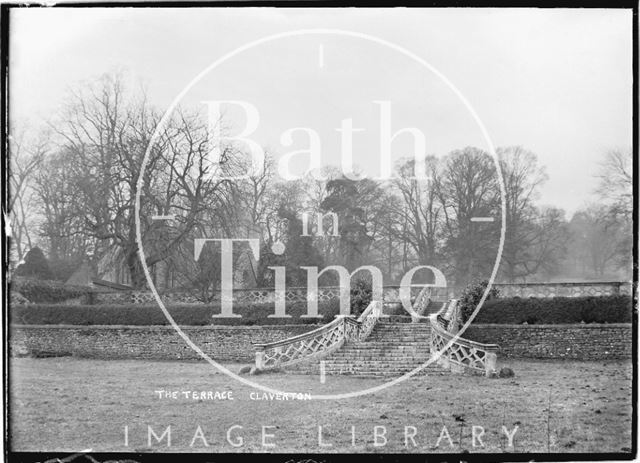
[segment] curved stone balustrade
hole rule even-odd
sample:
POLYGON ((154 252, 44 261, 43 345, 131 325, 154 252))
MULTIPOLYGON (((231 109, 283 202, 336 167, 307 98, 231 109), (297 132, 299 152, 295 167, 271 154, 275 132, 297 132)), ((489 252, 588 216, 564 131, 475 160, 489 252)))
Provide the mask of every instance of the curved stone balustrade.
POLYGON ((331 322, 321 327, 304 334, 278 341, 264 344, 253 344, 256 349, 255 366, 257 370, 268 370, 293 365, 302 361, 320 358, 338 349, 348 340, 363 341, 370 334, 378 319, 382 314, 382 303, 373 300, 357 320, 347 316, 339 316, 331 322))
POLYGON ((329 353, 338 348, 344 343, 346 328, 345 318, 341 317, 319 328, 304 334, 271 343, 253 345, 256 349, 255 366, 257 370, 266 370, 294 364, 304 360, 329 353))
MULTIPOLYGON (((370 334, 378 320, 382 315, 382 306, 379 302, 372 301, 362 314, 361 314, 356 322, 358 327, 355 333, 348 336, 347 339, 354 339, 360 342, 364 341, 370 334)), ((349 324, 353 324, 353 319, 349 318, 345 318, 349 324)))
POLYGON ((411 314, 412 323, 418 323, 422 319, 423 315, 429 304, 432 299, 432 288, 428 287, 424 287, 420 292, 413 302, 413 309, 416 314, 411 314))
POLYGON ((431 343, 430 347, 431 355, 436 357, 436 363, 456 373, 469 372, 489 376, 495 372, 496 368, 498 345, 492 344, 483 344, 455 336, 455 324, 450 322, 457 313, 457 301, 453 300, 437 313, 430 317, 431 331, 431 343))

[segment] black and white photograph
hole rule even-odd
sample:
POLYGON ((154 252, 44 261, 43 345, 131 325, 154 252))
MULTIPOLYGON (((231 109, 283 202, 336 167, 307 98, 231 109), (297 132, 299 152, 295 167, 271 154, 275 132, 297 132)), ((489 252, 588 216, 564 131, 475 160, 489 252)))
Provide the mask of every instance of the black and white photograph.
POLYGON ((156 3, 140 4, 2 5, 3 234, 5 457, 8 461, 77 462, 182 460, 217 461, 257 453, 277 461, 323 463, 348 454, 440 461, 632 461, 637 456, 637 265, 635 196, 637 159, 637 5, 538 7, 384 7, 156 3))

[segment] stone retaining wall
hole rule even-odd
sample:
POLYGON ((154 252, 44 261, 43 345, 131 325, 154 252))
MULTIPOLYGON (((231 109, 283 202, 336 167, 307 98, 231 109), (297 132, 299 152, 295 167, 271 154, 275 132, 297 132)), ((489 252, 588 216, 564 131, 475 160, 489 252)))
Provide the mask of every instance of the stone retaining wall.
POLYGON ((632 324, 619 324, 539 325, 513 325, 485 324, 471 325, 464 334, 465 338, 483 343, 491 343, 499 345, 498 357, 533 358, 564 358, 588 360, 631 358, 632 354, 632 324))
MULTIPOLYGON (((202 358, 179 336, 172 326, 99 326, 43 325, 19 325, 11 327, 9 341, 10 355, 52 356, 69 355, 86 358, 115 359, 193 360, 202 358)), ((238 326, 180 327, 183 331, 200 349, 214 360, 224 362, 253 362, 255 357, 252 344, 275 341, 307 332, 314 328, 307 325, 283 325, 279 326, 238 326)))
MULTIPOLYGON (((55 356, 70 355, 87 358, 119 359, 187 360, 200 358, 170 326, 81 326, 47 325, 15 325, 10 328, 9 345, 11 355, 55 356)), ((520 357, 555 359, 566 358, 588 360, 631 358, 632 344, 632 324, 537 325, 488 325, 472 325, 464 335, 469 339, 484 343, 494 343, 502 346, 497 358, 520 357)), ((215 360, 225 362, 252 363, 254 358, 252 343, 264 343, 278 340, 304 333, 315 327, 306 325, 283 325, 279 326, 235 326, 181 327, 191 340, 215 360)))

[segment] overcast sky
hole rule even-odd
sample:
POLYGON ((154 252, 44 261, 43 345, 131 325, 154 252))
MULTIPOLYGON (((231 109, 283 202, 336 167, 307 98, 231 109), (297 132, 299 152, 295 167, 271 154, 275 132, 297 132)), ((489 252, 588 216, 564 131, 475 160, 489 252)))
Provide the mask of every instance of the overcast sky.
MULTIPOLYGON (((481 118, 495 146, 520 145, 536 153, 550 176, 539 203, 562 207, 570 214, 593 198, 594 178, 598 161, 606 150, 632 146, 632 14, 630 10, 458 9, 411 10, 343 9, 234 9, 32 8, 12 10, 10 61, 10 104, 12 120, 37 125, 52 115, 63 101, 66 89, 110 71, 124 69, 132 80, 145 83, 151 102, 164 110, 194 77, 221 56, 249 42, 275 33, 310 28, 329 28, 364 33, 398 45, 427 61, 463 94, 481 118)), ((487 146, 467 108, 443 80, 406 56, 377 43, 351 37, 311 34, 262 44, 235 57, 207 75, 184 99, 185 104, 197 105, 201 100, 228 99, 249 101, 260 110, 260 127, 254 138, 277 153, 293 151, 305 138, 294 138, 294 144, 287 148, 280 145, 281 132, 292 127, 313 127, 321 134, 324 162, 339 163, 340 143, 336 129, 342 120, 351 116, 357 128, 367 129, 354 135, 354 159, 362 167, 377 149, 379 108, 374 100, 391 102, 394 130, 416 126, 425 133, 428 152, 439 155, 467 145, 487 146)), ((399 137, 393 151, 411 152, 411 136, 399 137)))

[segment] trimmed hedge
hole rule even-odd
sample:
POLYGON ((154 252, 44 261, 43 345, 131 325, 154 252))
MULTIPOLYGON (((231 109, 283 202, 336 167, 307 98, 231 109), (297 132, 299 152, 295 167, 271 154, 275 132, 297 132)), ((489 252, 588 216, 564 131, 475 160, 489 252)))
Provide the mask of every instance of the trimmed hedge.
POLYGON ((88 302, 91 294, 91 289, 86 287, 65 285, 58 281, 15 278, 10 285, 10 291, 18 292, 32 303, 62 303, 65 301, 82 297, 88 302))
MULTIPOLYGON (((15 324, 43 325, 52 324, 87 325, 170 325, 159 306, 154 304, 135 305, 14 305, 9 312, 10 323, 15 324)), ((335 299, 331 301, 318 303, 318 312, 324 318, 300 318, 308 311, 306 302, 287 303, 286 314, 292 318, 267 318, 275 312, 273 304, 235 305, 233 312, 243 316, 236 318, 211 318, 215 314, 219 314, 221 309, 219 304, 207 305, 173 305, 166 308, 178 325, 276 325, 329 323, 339 312, 339 300, 335 299)))
MULTIPOLYGON (((565 297, 547 298, 506 298, 486 301, 473 323, 513 324, 631 323, 632 319, 632 301, 630 296, 608 296, 572 298, 565 297)), ((10 323, 39 325, 56 324, 83 325, 169 325, 159 307, 155 304, 135 305, 82 305, 26 304, 11 306, 9 312, 10 323)), ((319 303, 319 312, 324 318, 300 318, 308 311, 306 302, 287 303, 286 313, 292 318, 267 318, 275 311, 272 303, 234 306, 234 312, 243 316, 239 318, 211 318, 221 312, 219 304, 172 305, 167 308, 178 325, 263 325, 318 324, 329 323, 339 312, 339 299, 319 303)))
POLYGON ((632 301, 630 296, 622 295, 618 296, 534 298, 512 298, 487 300, 472 323, 511 324, 553 324, 598 323, 630 323, 632 319, 632 301))

